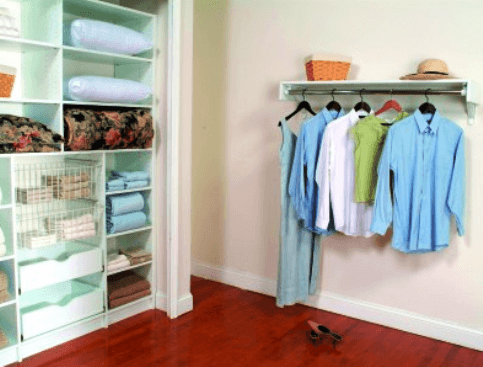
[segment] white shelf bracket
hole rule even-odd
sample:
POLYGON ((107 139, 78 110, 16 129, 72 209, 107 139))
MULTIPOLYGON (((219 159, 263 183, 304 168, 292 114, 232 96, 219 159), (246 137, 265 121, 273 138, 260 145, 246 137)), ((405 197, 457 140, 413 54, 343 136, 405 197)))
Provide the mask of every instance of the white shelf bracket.
POLYGON ((466 99, 467 107, 468 125, 474 125, 476 121, 476 111, 477 107, 481 100, 481 89, 478 83, 476 83, 469 79, 466 88, 466 99))

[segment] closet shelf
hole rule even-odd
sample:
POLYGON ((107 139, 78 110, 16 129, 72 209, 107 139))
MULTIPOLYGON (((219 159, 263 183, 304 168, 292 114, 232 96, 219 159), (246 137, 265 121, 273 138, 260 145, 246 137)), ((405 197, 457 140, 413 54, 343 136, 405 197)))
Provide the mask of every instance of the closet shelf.
POLYGON ((146 266, 152 264, 153 261, 149 261, 147 262, 146 262, 138 264, 121 269, 110 272, 106 275, 110 276, 119 273, 123 272, 137 268, 146 266))
POLYGON ((60 46, 55 44, 37 41, 20 38, 14 38, 10 37, 0 36, 0 50, 5 51, 23 52, 21 53, 56 49, 60 49, 60 46))
POLYGON ((16 257, 13 255, 7 255, 9 256, 0 257, 0 262, 6 261, 9 260, 13 259, 16 257))
POLYGON ((297 96, 306 95, 325 95, 329 96, 333 93, 336 95, 358 95, 362 90, 364 95, 388 95, 392 94, 397 95, 438 95, 442 94, 447 95, 452 95, 463 98, 463 102, 467 105, 468 124, 473 125, 476 117, 476 108, 481 100, 481 89, 479 84, 475 81, 467 79, 447 79, 445 80, 426 80, 413 81, 399 80, 377 81, 359 81, 355 80, 333 81, 285 81, 280 83, 280 90, 279 99, 297 101, 297 96))
POLYGON ((111 309, 108 310, 109 313, 112 313, 117 312, 121 310, 142 302, 144 301, 153 299, 153 294, 150 295, 142 298, 141 298, 127 304, 111 309))
POLYGON ((106 235, 106 238, 112 238, 121 236, 129 234, 135 233, 152 229, 152 226, 150 225, 143 227, 127 231, 113 234, 106 235))
POLYGON ((2 303, 0 303, 0 309, 4 307, 6 307, 12 305, 16 303, 16 299, 12 297, 10 297, 12 298, 7 301, 2 303))
POLYGON ((64 7, 64 11, 73 14, 86 17, 87 13, 90 18, 97 19, 96 15, 107 15, 108 19, 102 18, 106 21, 109 21, 113 23, 143 21, 150 21, 155 18, 155 15, 114 4, 102 1, 94 0, 63 0, 64 7))
POLYGON ((4 98, 0 98, 0 103, 4 103, 25 104, 31 104, 48 105, 52 105, 61 104, 60 100, 52 100, 32 99, 26 99, 4 98))
POLYGON ((7 204, 3 205, 0 205, 0 210, 8 209, 12 208, 12 204, 7 204))
POLYGON ((152 190, 152 187, 148 186, 147 187, 131 189, 128 189, 116 191, 106 191, 106 196, 121 194, 136 192, 148 191, 152 190))
POLYGON ((92 106, 112 107, 115 108, 140 108, 149 109, 153 107, 153 105, 151 104, 134 104, 114 103, 94 102, 74 101, 64 100, 63 103, 65 105, 71 105, 92 106))
POLYGON ((63 51, 64 59, 67 59, 79 61, 84 61, 98 63, 106 63, 118 65, 125 65, 148 64, 152 63, 152 59, 133 56, 110 53, 77 48, 69 46, 64 46, 63 51))

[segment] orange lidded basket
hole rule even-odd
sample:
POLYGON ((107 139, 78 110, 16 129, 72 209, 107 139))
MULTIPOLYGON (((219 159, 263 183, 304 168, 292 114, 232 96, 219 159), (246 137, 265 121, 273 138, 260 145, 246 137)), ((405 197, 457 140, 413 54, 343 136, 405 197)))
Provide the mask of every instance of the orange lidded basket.
POLYGON ((11 93, 13 88, 14 83, 16 74, 16 68, 11 67, 2 65, 0 65, 0 97, 7 98, 11 97, 11 93))
POLYGON ((340 80, 346 80, 349 74, 352 58, 338 55, 309 55, 305 60, 306 75, 308 81, 317 81, 340 80))

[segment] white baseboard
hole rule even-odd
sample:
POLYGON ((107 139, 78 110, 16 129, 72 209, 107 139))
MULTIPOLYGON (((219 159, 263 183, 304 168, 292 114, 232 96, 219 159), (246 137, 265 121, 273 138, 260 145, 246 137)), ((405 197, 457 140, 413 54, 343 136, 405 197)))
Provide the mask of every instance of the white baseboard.
MULTIPOLYGON (((182 296, 178 299, 178 317, 193 310, 193 297, 191 293, 189 293, 182 296)), ((167 298, 166 294, 161 293, 157 291, 156 298, 156 308, 163 311, 167 311, 167 298)))
MULTIPOLYGON (((483 331, 469 328, 445 321, 436 319, 402 310, 371 303, 323 292, 317 295, 310 297, 306 305, 320 309, 393 328, 415 334, 483 351, 483 331)), ((272 296, 276 296, 276 280, 260 277, 249 273, 233 269, 211 265, 192 260, 192 274, 201 277, 255 292, 272 296)))

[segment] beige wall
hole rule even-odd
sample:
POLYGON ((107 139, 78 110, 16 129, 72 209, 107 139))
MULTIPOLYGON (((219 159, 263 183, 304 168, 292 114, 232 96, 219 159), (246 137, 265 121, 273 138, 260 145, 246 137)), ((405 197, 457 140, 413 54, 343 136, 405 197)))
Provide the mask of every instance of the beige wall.
MULTIPOLYGON (((256 0, 197 0, 195 4, 194 41, 194 77, 192 258, 204 263, 233 269, 276 280, 277 273, 280 190, 278 152, 281 141, 277 121, 295 107, 294 103, 278 101, 278 87, 281 80, 303 80, 303 58, 312 53, 330 52, 353 56, 352 78, 363 80, 395 79, 414 70, 420 60, 431 57, 446 59, 453 74, 483 82, 483 49, 481 45, 483 7, 479 1, 447 1, 415 0, 384 1, 328 0, 324 1, 256 0)), ((431 98, 442 114, 454 120, 465 130, 467 147, 467 235, 461 239, 456 236, 453 228, 450 247, 441 253, 421 255, 404 255, 390 248, 389 237, 368 239, 334 236, 324 243, 320 278, 322 291, 363 301, 396 308, 474 328, 483 328, 483 230, 478 213, 483 209, 483 196, 481 192, 483 151, 480 146, 483 133, 483 109, 477 109, 480 116, 476 126, 467 126, 465 109, 460 99, 441 96, 431 98)), ((409 112, 417 107, 425 98, 397 98, 409 112)), ((345 108, 351 109, 357 98, 339 98, 345 108)), ((375 109, 384 102, 384 98, 368 97, 375 109)), ((315 106, 324 106, 328 99, 312 99, 315 106)), ((292 127, 297 131, 298 125, 294 120, 292 127)))

